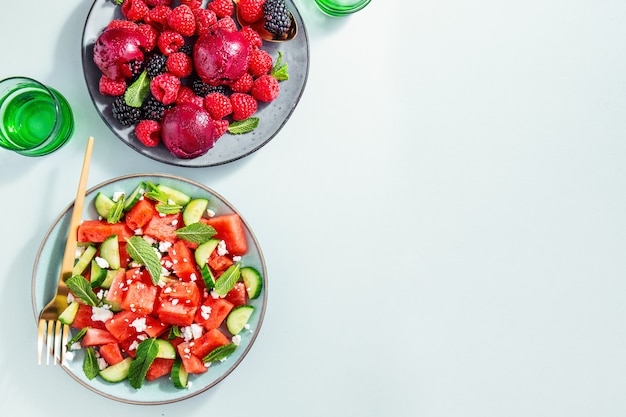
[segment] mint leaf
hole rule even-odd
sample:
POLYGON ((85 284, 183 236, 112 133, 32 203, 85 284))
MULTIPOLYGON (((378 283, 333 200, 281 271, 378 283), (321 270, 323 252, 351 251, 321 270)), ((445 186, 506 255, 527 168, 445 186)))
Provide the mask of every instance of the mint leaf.
POLYGON ((224 296, 233 288, 240 277, 240 263, 231 266, 216 280, 214 289, 219 296, 224 296))
POLYGON ((127 89, 124 94, 124 98, 127 105, 138 108, 141 107, 144 100, 149 92, 150 84, 150 80, 145 69, 140 75, 127 89))
POLYGON ((151 364, 152 364, 158 353, 158 345, 155 338, 150 338, 141 342, 137 347, 135 359, 131 362, 128 376, 130 385, 134 388, 138 389, 141 388, 147 372, 151 364))
POLYGON ((260 119, 257 117, 250 117, 240 121, 235 121, 229 124, 227 129, 229 133, 234 134, 240 134, 247 133, 253 130, 258 126, 260 119))
POLYGON ((182 334, 179 327, 176 325, 172 325, 168 334, 168 338, 169 340, 173 340, 177 338, 182 336, 182 334))
POLYGON ((66 349, 69 351, 72 350, 72 346, 83 338, 87 331, 90 327, 89 326, 83 328, 68 341, 66 345, 66 349))
POLYGON ((125 204, 125 195, 122 194, 120 197, 111 208, 107 217, 107 223, 112 224, 119 222, 123 213, 125 204))
POLYGON ((204 362, 211 362, 220 360, 224 359, 232 354, 236 349, 237 345, 233 343, 228 343, 228 344, 220 346, 214 349, 205 356, 202 360, 204 362))
POLYGON ((147 269, 151 277, 153 284, 156 285, 159 281, 162 269, 159 258, 154 249, 150 244, 141 237, 137 236, 133 236, 126 239, 127 243, 127 251, 133 260, 144 265, 147 269))
POLYGON ((124 0, 115 0, 115 2, 117 5, 121 5, 123 4, 124 0))
POLYGON ((68 287, 72 293, 84 303, 90 306, 98 306, 101 302, 93 291, 90 282, 85 278, 81 275, 73 275, 72 277, 68 278, 65 282, 68 287))
POLYGON ((85 356, 83 364, 83 370, 87 378, 91 380, 95 378, 99 373, 98 359, 97 358, 93 347, 86 348, 85 356))
POLYGON ((283 56, 281 51, 278 51, 278 56, 275 63, 270 72, 271 75, 275 77, 279 81, 289 80, 288 69, 288 64, 286 63, 283 64, 282 61, 283 56))
POLYGON ((147 183, 146 185, 146 189, 145 196, 146 197, 154 201, 157 201, 166 204, 168 203, 168 198, 167 194, 159 190, 157 186, 151 183, 147 183))
POLYGON ((180 212, 183 208, 183 206, 175 204, 158 203, 155 205, 155 209, 160 213, 167 214, 175 214, 180 212))
POLYGON ((197 222, 176 230, 176 235, 180 238, 189 242, 199 244, 203 243, 207 241, 214 236, 217 232, 213 227, 208 225, 201 222, 197 222))

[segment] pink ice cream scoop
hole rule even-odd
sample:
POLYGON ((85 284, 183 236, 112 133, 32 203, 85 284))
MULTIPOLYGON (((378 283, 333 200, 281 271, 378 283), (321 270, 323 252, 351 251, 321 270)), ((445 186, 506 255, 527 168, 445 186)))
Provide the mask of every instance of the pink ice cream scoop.
POLYGON ((214 85, 236 80, 245 74, 248 68, 251 48, 250 42, 242 35, 236 31, 231 32, 223 29, 216 30, 207 32, 198 39, 194 47, 193 54, 195 71, 203 82, 214 85))
POLYGON ((103 75, 111 79, 119 81, 132 77, 135 65, 140 65, 144 58, 144 54, 140 48, 141 42, 140 35, 135 31, 130 29, 113 27, 108 29, 101 33, 95 43, 93 54, 95 63, 101 71, 103 75))
POLYGON ((165 112, 161 122, 161 138, 163 143, 170 153, 180 158, 187 159, 195 158, 204 154, 212 147, 217 139, 217 130, 209 114, 203 109, 192 103, 186 103, 175 106, 165 112))

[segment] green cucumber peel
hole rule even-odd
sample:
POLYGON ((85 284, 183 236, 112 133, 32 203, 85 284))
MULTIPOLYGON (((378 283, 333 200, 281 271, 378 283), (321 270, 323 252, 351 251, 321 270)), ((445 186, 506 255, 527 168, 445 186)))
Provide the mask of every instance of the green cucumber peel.
POLYGON ((157 254, 152 246, 145 240, 141 237, 137 236, 133 236, 126 239, 127 243, 127 247, 126 248, 128 253, 134 261, 144 265, 148 271, 154 285, 157 285, 160 279, 162 268, 157 254))

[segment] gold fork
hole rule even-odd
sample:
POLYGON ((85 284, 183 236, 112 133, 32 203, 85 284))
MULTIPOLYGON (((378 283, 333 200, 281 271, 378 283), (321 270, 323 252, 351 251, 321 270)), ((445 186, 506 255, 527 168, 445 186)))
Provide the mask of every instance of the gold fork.
POLYGON ((67 305, 67 295, 69 290, 65 282, 71 275, 74 263, 77 240, 77 229, 81 219, 89 168, 93 146, 94 137, 89 137, 80 176, 78 188, 70 222, 68 235, 55 296, 42 310, 39 317, 37 346, 38 350, 38 362, 41 366, 44 342, 48 350, 46 365, 50 364, 50 354, 54 359, 54 364, 65 362, 66 347, 69 331, 69 326, 59 322, 58 317, 67 305))

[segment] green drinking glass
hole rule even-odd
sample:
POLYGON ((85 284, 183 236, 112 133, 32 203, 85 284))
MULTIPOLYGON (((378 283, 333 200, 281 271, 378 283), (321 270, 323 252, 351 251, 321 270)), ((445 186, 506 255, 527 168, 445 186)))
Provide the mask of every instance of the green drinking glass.
POLYGON ((371 0, 314 0, 321 11, 328 15, 336 17, 345 16, 356 12, 362 9, 368 5, 371 0))
POLYGON ((0 81, 0 147, 10 150, 25 156, 41 156, 49 154, 63 146, 71 137, 74 127, 73 113, 66 99, 55 89, 48 87, 33 79, 25 77, 12 77, 0 81))

